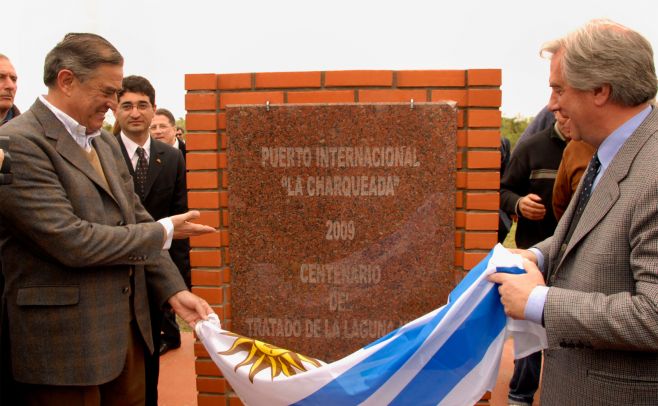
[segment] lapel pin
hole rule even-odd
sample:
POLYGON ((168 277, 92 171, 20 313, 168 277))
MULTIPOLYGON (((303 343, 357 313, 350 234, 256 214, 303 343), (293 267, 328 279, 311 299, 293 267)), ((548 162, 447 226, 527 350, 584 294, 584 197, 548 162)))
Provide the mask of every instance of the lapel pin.
POLYGON ((156 158, 156 163, 161 164, 161 162, 160 158, 156 158))

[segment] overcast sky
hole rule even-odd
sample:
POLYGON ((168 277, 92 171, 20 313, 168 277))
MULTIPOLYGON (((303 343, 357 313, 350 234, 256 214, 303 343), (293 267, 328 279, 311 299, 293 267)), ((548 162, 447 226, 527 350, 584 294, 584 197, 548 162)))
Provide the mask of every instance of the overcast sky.
POLYGON ((17 105, 25 111, 38 95, 46 92, 41 78, 45 54, 68 32, 95 32, 105 37, 116 46, 125 58, 124 75, 136 74, 147 77, 155 86, 157 106, 169 108, 177 118, 184 116, 184 73, 227 73, 366 69, 444 69, 501 68, 503 73, 503 115, 509 117, 517 115, 532 116, 546 103, 549 94, 548 79, 549 63, 537 55, 542 42, 561 36, 593 18, 607 17, 626 25, 644 34, 658 51, 658 0, 554 0, 541 2, 508 0, 396 0, 326 0, 321 2, 312 0, 188 0, 184 1, 120 0, 107 1, 91 0, 19 0, 3 8, 2 29, 6 33, 0 51, 11 58, 19 76, 17 105))

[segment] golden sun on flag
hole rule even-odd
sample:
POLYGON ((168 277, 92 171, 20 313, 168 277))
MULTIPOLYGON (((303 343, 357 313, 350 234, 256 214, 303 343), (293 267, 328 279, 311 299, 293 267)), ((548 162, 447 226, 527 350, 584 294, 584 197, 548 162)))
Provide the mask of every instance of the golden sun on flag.
POLYGON ((248 352, 247 357, 241 362, 235 366, 235 371, 242 366, 252 364, 249 374, 249 379, 253 384, 253 379, 256 374, 264 369, 270 368, 272 380, 282 372, 287 376, 295 375, 299 371, 303 372, 307 370, 302 361, 315 365, 317 367, 322 365, 315 359, 284 349, 277 347, 267 343, 252 339, 232 333, 224 332, 225 335, 236 337, 236 339, 231 347, 227 350, 222 352, 218 352, 219 355, 232 355, 242 351, 248 352))

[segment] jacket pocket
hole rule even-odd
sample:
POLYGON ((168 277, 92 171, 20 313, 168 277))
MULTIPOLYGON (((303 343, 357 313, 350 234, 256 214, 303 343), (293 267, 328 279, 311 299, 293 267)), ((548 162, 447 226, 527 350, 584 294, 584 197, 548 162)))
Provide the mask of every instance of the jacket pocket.
POLYGON ((607 372, 592 370, 588 370, 587 374, 593 379, 604 383, 614 385, 647 387, 658 390, 658 377, 654 376, 623 376, 607 372))
POLYGON ((651 375, 623 375, 589 369, 587 372, 591 385, 590 391, 594 397, 595 402, 591 404, 602 405, 624 405, 655 406, 658 398, 658 377, 651 375))
POLYGON ((35 286, 29 287, 19 288, 17 292, 17 306, 52 306, 75 305, 79 303, 80 297, 80 291, 79 286, 35 286))

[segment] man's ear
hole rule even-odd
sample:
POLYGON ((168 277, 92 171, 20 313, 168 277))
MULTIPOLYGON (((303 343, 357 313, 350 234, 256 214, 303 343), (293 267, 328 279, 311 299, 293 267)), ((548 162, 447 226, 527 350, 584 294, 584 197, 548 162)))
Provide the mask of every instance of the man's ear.
POLYGON ((610 100, 612 93, 611 84, 605 84, 593 90, 594 98, 594 103, 599 107, 604 105, 610 100))
POLYGON ((70 96, 74 86, 75 78, 75 74, 71 70, 63 69, 58 72, 57 77, 57 86, 62 92, 68 96, 70 96))

